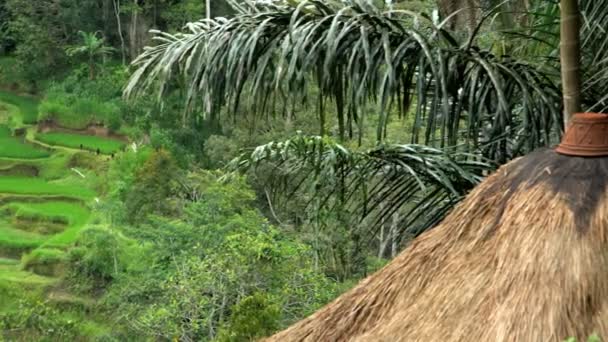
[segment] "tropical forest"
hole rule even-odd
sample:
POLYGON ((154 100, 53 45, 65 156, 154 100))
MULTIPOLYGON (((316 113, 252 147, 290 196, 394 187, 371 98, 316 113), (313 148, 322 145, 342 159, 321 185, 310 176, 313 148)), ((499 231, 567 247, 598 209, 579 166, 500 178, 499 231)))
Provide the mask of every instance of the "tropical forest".
POLYGON ((608 114, 608 65, 608 0, 0 0, 0 341, 266 341, 270 342, 597 341, 608 338, 608 114))

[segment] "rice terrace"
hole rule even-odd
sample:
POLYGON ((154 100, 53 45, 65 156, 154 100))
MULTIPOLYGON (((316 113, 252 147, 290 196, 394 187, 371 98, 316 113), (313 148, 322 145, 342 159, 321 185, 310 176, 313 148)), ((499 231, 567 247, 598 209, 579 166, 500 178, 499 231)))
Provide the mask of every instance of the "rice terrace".
MULTIPOLYGON (((54 287, 58 279, 65 274, 64 265, 67 260, 67 249, 74 244, 81 230, 96 219, 94 212, 95 199, 99 194, 99 180, 109 159, 108 155, 121 151, 126 144, 122 141, 80 134, 58 133, 37 133, 37 101, 30 97, 24 97, 5 91, 0 91, 0 170, 0 292, 2 296, 0 303, 0 311, 8 312, 21 310, 20 302, 24 293, 41 293, 51 301, 60 301, 63 305, 79 307, 84 300, 54 287)), ((94 328, 97 323, 89 322, 94 328)))

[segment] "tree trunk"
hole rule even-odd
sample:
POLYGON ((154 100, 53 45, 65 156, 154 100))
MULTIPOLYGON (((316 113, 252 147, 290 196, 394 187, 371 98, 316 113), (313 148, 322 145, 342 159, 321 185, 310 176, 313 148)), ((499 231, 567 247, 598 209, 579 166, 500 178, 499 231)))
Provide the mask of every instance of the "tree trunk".
POLYGON ((89 79, 91 80, 95 80, 95 69, 94 62, 90 61, 89 64, 89 79))
POLYGON ((399 213, 395 213, 393 216, 393 219, 390 230, 391 248, 391 258, 395 258, 398 253, 398 231, 399 213))
POLYGON ((467 29, 471 32, 476 28, 480 13, 480 7, 479 0, 438 0, 437 4, 441 17, 445 19, 446 18, 451 17, 448 23, 448 28, 462 30, 467 29))
POLYGON ((581 111, 581 96, 580 53, 580 14, 578 4, 578 0, 561 0, 561 26, 560 24, 561 34, 560 50, 561 58, 561 69, 563 89, 564 113, 564 118, 566 125, 573 114, 581 111))
POLYGON ((129 29, 130 54, 132 60, 135 59, 138 54, 138 33, 137 35, 138 27, 138 19, 139 15, 138 10, 138 0, 134 0, 134 4, 133 9, 131 13, 131 21, 129 29))
POLYGON ((380 258, 382 258, 384 254, 385 246, 386 246, 384 234, 385 223, 383 221, 381 224, 379 239, 379 248, 377 257, 380 258))
POLYGON ((114 10, 115 15, 117 23, 117 28, 121 44, 121 50, 122 64, 124 65, 126 64, 125 43, 123 35, 122 28, 120 13, 120 0, 113 0, 114 10))

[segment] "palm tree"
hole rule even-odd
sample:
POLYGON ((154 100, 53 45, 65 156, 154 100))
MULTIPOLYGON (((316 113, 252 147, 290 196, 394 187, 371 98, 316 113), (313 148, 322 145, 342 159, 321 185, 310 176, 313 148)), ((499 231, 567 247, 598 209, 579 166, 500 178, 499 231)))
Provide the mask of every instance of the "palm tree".
MULTIPOLYGON (((368 120, 367 108, 371 103, 377 106, 377 142, 386 139, 386 125, 394 115, 412 118, 411 142, 441 148, 458 146, 461 151, 474 152, 500 164, 537 148, 558 142, 563 128, 562 97, 559 73, 560 65, 556 53, 559 49, 559 19, 551 15, 557 3, 533 2, 538 6, 548 6, 548 11, 539 15, 529 14, 532 27, 525 30, 532 33, 521 38, 521 32, 510 30, 506 33, 519 38, 517 45, 541 45, 546 55, 516 56, 494 55, 492 49, 477 45, 480 29, 466 39, 446 29, 447 22, 435 23, 424 16, 402 10, 384 11, 365 1, 352 1, 347 6, 337 1, 302 1, 298 2, 248 2, 236 4, 239 14, 229 19, 206 19, 189 25, 187 32, 174 35, 157 31, 155 39, 159 44, 149 48, 133 62, 138 68, 125 90, 127 96, 146 94, 151 87, 158 87, 159 101, 171 88, 170 83, 177 75, 186 81, 186 109, 205 101, 206 115, 218 116, 228 113, 237 119, 242 105, 252 105, 251 110, 245 111, 262 118, 270 113, 281 113, 287 119, 298 114, 292 110, 312 89, 320 95, 312 101, 318 109, 320 136, 327 134, 328 121, 336 122, 339 140, 362 139, 368 120), (335 118, 327 117, 327 107, 334 105, 335 118)), ((608 38, 601 29, 608 17, 604 15, 607 1, 585 1, 581 5, 585 24, 582 28, 583 70, 585 74, 581 102, 587 110, 601 111, 608 107, 607 59, 602 57, 608 38)))
MULTIPOLYGON (((367 114, 364 108, 372 103, 377 105, 379 115, 376 137, 379 142, 386 138, 386 127, 391 115, 414 115, 411 142, 441 147, 464 144, 469 151, 481 149, 484 155, 494 160, 505 161, 532 148, 558 141, 561 128, 560 92, 551 76, 557 69, 543 69, 529 62, 496 55, 475 45, 475 36, 465 42, 445 29, 445 23, 436 25, 430 19, 405 11, 384 12, 364 1, 345 6, 337 2, 305 2, 298 5, 280 4, 260 4, 242 10, 241 14, 227 20, 205 20, 189 25, 189 32, 175 35, 159 32, 156 38, 159 44, 148 49, 133 63, 138 67, 125 91, 126 96, 144 93, 151 87, 159 86, 159 99, 168 90, 171 79, 179 73, 187 81, 186 109, 203 100, 198 94, 209 94, 210 106, 219 115, 223 106, 235 117, 245 96, 257 99, 251 111, 260 115, 276 111, 289 118, 297 113, 281 109, 294 107, 312 87, 320 94, 314 101, 320 110, 334 104, 340 140, 355 138, 361 141, 367 114), (285 101, 270 101, 274 97, 285 101)), ((327 122, 326 111, 319 110, 320 134, 325 135, 327 122)))
POLYGON ((86 56, 89 70, 89 76, 90 80, 94 80, 96 75, 95 69, 96 61, 100 57, 104 58, 105 56, 109 55, 115 51, 113 48, 105 45, 105 38, 98 37, 99 32, 90 33, 79 31, 78 33, 82 39, 82 44, 77 46, 73 46, 66 49, 66 53, 70 56, 86 56))
MULTIPOLYGON (((452 149, 442 152, 415 145, 388 145, 363 153, 354 153, 317 136, 264 145, 239 160, 245 169, 260 162, 269 163, 297 189, 299 181, 294 176, 313 177, 313 182, 337 182, 327 191, 336 194, 338 203, 352 191, 367 187, 374 196, 389 199, 377 217, 383 217, 405 203, 425 203, 405 216, 415 225, 415 217, 429 223, 445 214, 431 209, 452 206, 451 184, 475 185, 479 169, 469 163, 474 157, 453 158, 455 153, 472 152, 501 163, 540 146, 553 143, 562 130, 561 91, 563 85, 566 115, 582 109, 605 108, 606 61, 601 50, 608 40, 600 26, 606 19, 606 1, 582 1, 585 24, 582 28, 582 69, 577 53, 563 48, 578 45, 577 2, 562 0, 562 52, 563 82, 559 83, 559 61, 550 55, 537 64, 529 60, 497 55, 475 45, 475 36, 462 41, 444 27, 407 12, 385 13, 363 1, 344 6, 314 0, 297 5, 277 4, 253 6, 233 19, 192 24, 188 33, 173 35, 158 33, 159 45, 148 50, 135 62, 139 67, 125 93, 134 95, 156 85, 163 95, 175 73, 187 79, 189 86, 188 106, 194 104, 200 93, 211 94, 210 100, 217 109, 224 107, 236 118, 244 93, 260 100, 254 104, 262 113, 272 105, 266 100, 277 93, 296 100, 313 85, 320 94, 318 100, 321 137, 324 133, 326 103, 335 103, 340 138, 347 141, 355 127, 365 124, 363 107, 369 101, 379 103, 377 138, 382 142, 392 103, 396 113, 413 116, 412 141, 452 149), (595 74, 580 81, 580 73, 595 74), (468 176, 468 184, 459 183, 468 176)), ((568 158, 547 149, 510 163, 483 183, 445 220, 383 269, 323 309, 271 339, 276 341, 325 340, 440 340, 516 340, 558 338, 571 333, 581 336, 589 329, 607 326, 603 310, 606 284, 602 254, 605 233, 602 220, 592 220, 595 208, 605 212, 605 160, 568 158), (557 299, 552 291, 565 294, 557 299)), ((540 36, 551 37, 556 26, 551 26, 540 36)), ((550 38, 541 42, 557 51, 550 38)), ((375 203, 364 200, 360 207, 375 203)))
MULTIPOLYGON (((386 127, 392 115, 402 117, 412 116, 411 145, 379 145, 388 153, 375 153, 375 158, 392 156, 412 170, 419 170, 418 166, 411 165, 413 158, 398 159, 399 154, 388 152, 404 149, 430 163, 428 156, 421 154, 419 144, 444 149, 455 157, 449 160, 479 161, 471 155, 475 153, 500 164, 541 146, 558 142, 562 126, 560 87, 554 79, 557 68, 543 68, 531 62, 493 54, 475 45, 476 36, 463 40, 445 28, 446 22, 437 24, 423 16, 404 10, 384 11, 364 1, 344 5, 337 2, 303 2, 298 4, 272 3, 240 6, 240 14, 230 19, 204 20, 189 25, 189 32, 175 35, 157 32, 158 45, 148 48, 134 63, 138 68, 125 90, 127 96, 146 94, 150 87, 158 87, 159 100, 170 90, 170 81, 179 74, 187 83, 186 109, 204 101, 220 115, 227 112, 236 118, 244 98, 253 98, 251 115, 265 115, 270 112, 282 112, 287 119, 297 113, 280 109, 294 107, 312 87, 320 94, 314 101, 319 109, 320 136, 326 135, 327 121, 337 122, 339 142, 355 139, 361 141, 368 121, 366 106, 377 104, 379 113, 376 137, 379 142, 386 138, 386 127), (337 117, 329 118, 323 108, 334 104, 337 117)), ((425 191, 436 187, 420 187, 413 197, 401 197, 396 202, 390 196, 367 196, 371 198, 392 199, 390 206, 380 203, 369 207, 384 208, 382 212, 373 210, 361 216, 384 217, 401 208, 407 201, 417 203, 402 220, 413 222, 411 230, 418 234, 440 220, 447 211, 475 183, 443 169, 435 174, 460 184, 471 184, 454 191, 445 186, 433 198, 425 191), (436 212, 421 210, 428 207, 437 208, 436 212)), ((296 178, 300 175, 311 175, 309 165, 304 162, 281 172, 296 178)), ((405 180, 394 183, 379 183, 395 194, 415 184, 405 180)), ((286 151, 302 157, 307 152, 288 149, 286 151)), ((311 169, 319 176, 323 171, 317 167, 311 169)), ((352 173, 332 173, 349 178, 352 173)), ((340 168, 328 161, 325 167, 340 168)), ((411 179, 429 179, 413 174, 411 179)), ((242 159, 255 158, 246 154, 242 159)))
POLYGON ((462 199, 465 194, 480 182, 485 174, 493 170, 494 165, 481 159, 477 155, 450 150, 442 150, 422 145, 406 144, 393 144, 381 145, 366 151, 354 151, 326 137, 299 135, 293 138, 269 143, 244 152, 229 165, 228 169, 241 172, 254 171, 260 167, 269 172, 256 173, 261 180, 272 192, 269 199, 276 203, 284 203, 293 198, 296 193, 307 194, 298 198, 311 198, 304 205, 314 211, 316 205, 333 212, 344 211, 349 212, 352 226, 356 226, 359 221, 365 220, 366 224, 360 234, 375 235, 381 227, 384 218, 390 216, 400 209, 405 209, 398 238, 405 236, 416 236, 438 223, 453 206, 462 199))

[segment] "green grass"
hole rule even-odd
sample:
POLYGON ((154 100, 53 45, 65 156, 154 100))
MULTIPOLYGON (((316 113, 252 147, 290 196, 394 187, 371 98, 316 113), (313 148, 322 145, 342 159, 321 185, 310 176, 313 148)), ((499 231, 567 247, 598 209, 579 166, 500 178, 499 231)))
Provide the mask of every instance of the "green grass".
POLYGON ((41 220, 49 222, 63 223, 65 222, 69 226, 83 226, 88 220, 90 215, 90 211, 79 204, 67 202, 55 201, 49 201, 42 203, 12 203, 7 206, 15 216, 26 219, 30 219, 39 221, 41 220))
MULTIPOLYGON (((26 257, 29 259, 36 259, 47 256, 44 251, 57 251, 49 248, 64 248, 70 245, 77 239, 78 235, 89 220, 91 214, 90 210, 76 203, 56 201, 51 201, 42 203, 12 203, 5 206, 16 216, 34 218, 38 220, 46 220, 46 222, 56 222, 58 221, 67 222, 67 227, 60 233, 50 236, 43 237, 37 240, 35 244, 26 245, 25 247, 42 247, 38 250, 35 250, 26 257)), ((15 236, 15 231, 23 233, 23 238, 38 236, 38 235, 12 229, 6 229, 9 233, 6 239, 10 241, 22 241, 18 239, 21 235, 15 236)), ((0 230, 0 247, 3 243, 2 236, 4 231, 0 230)), ((19 246, 9 245, 7 241, 7 245, 14 248, 19 246)), ((25 241, 31 241, 26 239, 25 241)))
POLYGON ((41 247, 24 256, 23 259, 23 264, 26 265, 34 261, 40 263, 49 263, 61 261, 65 261, 67 257, 67 253, 62 250, 51 248, 43 248, 41 247))
POLYGON ((61 184, 49 182, 40 178, 19 177, 11 176, 7 176, 5 177, 0 177, 0 193, 26 195, 37 195, 62 196, 85 200, 89 200, 95 197, 96 193, 87 188, 72 184, 61 184))
POLYGON ((24 249, 28 249, 35 248, 39 246, 45 241, 45 237, 41 235, 12 228, 8 224, 0 222, 0 249, 1 247, 17 250, 24 249))
POLYGON ((46 203, 41 203, 21 204, 23 210, 28 211, 32 214, 37 215, 44 215, 50 218, 61 216, 67 219, 68 227, 64 231, 49 238, 43 245, 45 247, 54 247, 59 248, 68 246, 75 241, 79 233, 89 220, 90 216, 90 211, 86 208, 78 204, 66 202, 48 202, 46 203))
POLYGON ((119 151, 126 145, 121 141, 103 138, 95 136, 64 133, 45 133, 36 135, 36 139, 47 144, 52 145, 62 146, 79 149, 81 144, 84 149, 92 151, 99 149, 102 154, 111 154, 119 151))
MULTIPOLYGON (((38 177, 49 180, 64 178, 70 172, 68 166, 72 153, 64 151, 55 151, 50 157, 41 159, 22 159, 20 160, 0 159, 0 169, 5 170, 14 167, 24 166, 27 167, 33 167, 37 168, 39 172, 38 177)), ((25 177, 28 175, 20 175, 19 176, 25 177)), ((19 174, 14 174, 12 175, 16 176, 19 174)), ((8 176, 7 174, 2 176, 8 176)))
POLYGON ((51 155, 46 151, 26 143, 22 142, 17 138, 13 137, 8 127, 0 124, 0 158, 31 159, 37 159, 49 157, 51 155))
POLYGON ((21 96, 8 92, 0 90, 0 102, 4 102, 17 107, 22 117, 23 123, 28 124, 34 124, 37 122, 38 114, 38 110, 39 100, 29 97, 21 96))
POLYGON ((5 284, 9 282, 24 285, 50 285, 58 280, 51 278, 43 276, 37 275, 33 273, 22 270, 14 266, 0 266, 0 283, 5 284))
POLYGON ((9 122, 12 124, 16 122, 16 119, 21 116, 17 114, 20 112, 19 111, 17 107, 3 102, 0 102, 0 124, 9 124, 9 122))
POLYGON ((0 257, 0 266, 15 266, 19 264, 19 260, 13 259, 9 259, 0 257))

